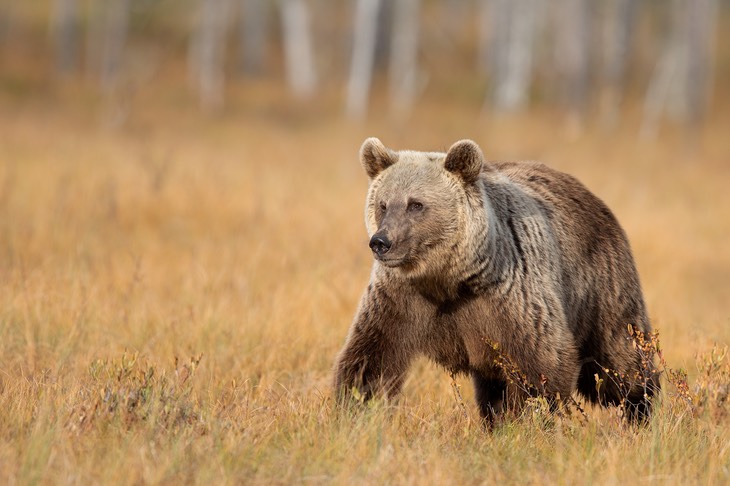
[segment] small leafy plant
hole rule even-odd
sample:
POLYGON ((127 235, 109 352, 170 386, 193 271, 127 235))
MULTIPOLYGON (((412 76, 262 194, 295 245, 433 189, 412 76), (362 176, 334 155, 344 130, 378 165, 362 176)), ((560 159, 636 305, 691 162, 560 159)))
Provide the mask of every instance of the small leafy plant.
POLYGON ((129 354, 125 351, 120 358, 112 359, 96 359, 89 365, 87 381, 78 394, 66 424, 69 429, 80 434, 103 422, 117 423, 127 428, 139 422, 145 422, 168 429, 183 425, 204 427, 205 420, 193 392, 193 380, 203 355, 195 356, 184 362, 175 357, 174 368, 171 372, 164 369, 160 370, 141 359, 138 353, 129 354))

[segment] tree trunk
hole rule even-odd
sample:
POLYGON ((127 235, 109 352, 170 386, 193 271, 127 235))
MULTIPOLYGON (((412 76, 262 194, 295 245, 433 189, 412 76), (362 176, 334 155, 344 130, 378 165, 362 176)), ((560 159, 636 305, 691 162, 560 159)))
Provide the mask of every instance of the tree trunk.
POLYGON ((98 2, 92 2, 87 5, 87 10, 86 15, 88 19, 86 27, 84 51, 84 75, 88 82, 93 83, 98 83, 101 67, 102 47, 105 29, 104 12, 103 5, 98 2))
POLYGON ((61 74, 67 74, 74 71, 77 66, 78 20, 78 9, 76 0, 54 0, 53 24, 52 28, 54 40, 56 67, 57 72, 61 74))
POLYGON ((105 4, 103 13, 104 15, 103 25, 105 26, 104 32, 100 71, 101 86, 103 91, 108 92, 112 91, 117 87, 119 75, 122 67, 128 29, 130 0, 108 0, 105 4))
POLYGON ((615 124, 625 85, 625 75, 635 28, 636 13, 638 4, 637 0, 612 0, 605 2, 604 18, 603 55, 604 53, 602 76, 603 86, 602 109, 604 120, 611 125, 615 124))
POLYGON ((493 65, 492 77, 493 83, 493 102, 496 109, 502 111, 515 111, 524 109, 529 101, 529 90, 532 76, 533 52, 538 19, 542 12, 542 0, 517 0, 507 1, 503 0, 492 5, 500 10, 493 19, 494 28, 497 35, 496 40, 498 44, 493 51, 496 61, 493 65), (496 25, 498 21, 501 25, 496 25))
POLYGON ((381 4, 381 0, 357 0, 356 4, 354 26, 353 53, 351 62, 347 94, 346 111, 349 117, 362 118, 366 113, 370 87, 374 64, 377 35, 378 14, 381 4))
POLYGON ((300 98, 307 98, 315 93, 317 81, 313 50, 310 15, 308 7, 304 0, 281 0, 282 25, 287 77, 289 85, 294 95, 300 98))
POLYGON ((472 0, 443 0, 443 24, 445 33, 448 39, 455 45, 461 42, 464 38, 464 26, 472 21, 473 9, 472 0))
POLYGON ((674 0, 672 4, 670 26, 663 50, 651 79, 644 104, 644 115, 641 132, 642 137, 650 137, 655 135, 662 113, 667 112, 673 117, 695 127, 702 121, 708 102, 710 85, 709 80, 712 67, 712 43, 714 34, 717 5, 714 0, 674 0))
POLYGON ((482 73, 490 74, 498 71, 503 58, 503 54, 507 41, 508 31, 507 26, 508 18, 509 0, 480 0, 479 5, 478 19, 479 25, 479 36, 477 54, 477 66, 482 73))
POLYGON ((201 105, 205 110, 214 111, 221 109, 224 102, 225 68, 225 53, 229 6, 228 0, 203 0, 198 34, 196 42, 196 61, 198 86, 201 105))
POLYGON ((381 0, 379 5, 376 23, 376 32, 374 70, 387 69, 391 50, 393 33, 396 27, 394 24, 394 13, 397 5, 401 0, 393 1, 381 0))
POLYGON ((589 79, 590 15, 590 6, 588 0, 556 0, 554 14, 555 65, 557 70, 557 80, 559 87, 559 95, 563 103, 573 115, 580 115, 585 108, 589 85, 589 79))
POLYGON ((266 42, 269 30, 268 17, 268 0, 241 0, 240 33, 239 37, 240 41, 240 48, 239 65, 241 72, 250 75, 256 75, 261 74, 264 65, 266 52, 266 42))
POLYGON ((715 0, 693 0, 686 5, 686 21, 687 63, 685 77, 686 95, 687 105, 685 109, 685 119, 690 125, 698 126, 705 114, 710 95, 710 76, 712 69, 712 50, 715 27, 717 7, 715 0))
POLYGON ((420 0, 399 0, 395 6, 395 12, 390 61, 390 88, 391 102, 396 114, 404 114, 411 109, 416 96, 418 77, 418 48, 419 32, 420 0))

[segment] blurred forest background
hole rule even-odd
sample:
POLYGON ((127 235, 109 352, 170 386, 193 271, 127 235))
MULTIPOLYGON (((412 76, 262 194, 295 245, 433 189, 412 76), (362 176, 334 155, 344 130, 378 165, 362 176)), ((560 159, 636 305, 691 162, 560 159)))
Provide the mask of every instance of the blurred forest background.
POLYGON ((0 484, 504 484, 730 483, 730 306, 730 0, 0 0, 0 484), (480 425, 469 382, 422 360, 415 364, 397 404, 378 403, 355 415, 339 409, 331 401, 331 365, 344 340, 373 263, 362 215, 368 181, 357 160, 358 147, 371 135, 395 149, 445 150, 458 139, 473 138, 491 160, 537 160, 576 176, 614 211, 631 241, 653 326, 658 329, 667 367, 688 373, 666 374, 657 418, 640 430, 625 428, 617 410, 586 409, 587 415, 553 416, 538 407, 487 434, 480 425))
POLYGON ((135 102, 151 91, 156 96, 191 96, 205 112, 230 110, 254 111, 257 89, 263 83, 276 86, 288 101, 326 106, 325 113, 341 111, 351 118, 364 118, 373 108, 373 98, 385 98, 380 108, 402 118, 423 99, 433 97, 478 105, 486 112, 520 112, 536 107, 555 107, 569 114, 576 123, 596 117, 609 127, 620 122, 619 114, 633 103, 642 113, 641 134, 653 135, 664 117, 696 127, 723 104, 730 76, 730 42, 720 26, 727 25, 730 2, 719 0, 513 0, 344 0, 56 0, 40 2, 3 1, 0 5, 0 86, 5 96, 56 92, 60 85, 78 84, 106 99, 112 123, 122 123, 134 110, 135 102))

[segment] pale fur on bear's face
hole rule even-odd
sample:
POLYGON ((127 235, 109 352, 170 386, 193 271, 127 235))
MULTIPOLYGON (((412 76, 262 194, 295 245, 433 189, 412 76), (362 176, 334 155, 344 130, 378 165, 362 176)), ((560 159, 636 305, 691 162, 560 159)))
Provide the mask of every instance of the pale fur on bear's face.
POLYGON ((483 157, 479 148, 471 141, 456 142, 447 154, 441 153, 407 151, 395 152, 384 147, 378 139, 372 138, 365 141, 360 152, 360 159, 370 179, 365 212, 366 225, 374 256, 383 266, 405 275, 413 277, 442 272, 449 263, 455 247, 454 242, 465 241, 469 225, 465 224, 469 207, 467 192, 475 189, 477 179, 482 167, 483 157), (376 252, 377 244, 383 245, 376 252))

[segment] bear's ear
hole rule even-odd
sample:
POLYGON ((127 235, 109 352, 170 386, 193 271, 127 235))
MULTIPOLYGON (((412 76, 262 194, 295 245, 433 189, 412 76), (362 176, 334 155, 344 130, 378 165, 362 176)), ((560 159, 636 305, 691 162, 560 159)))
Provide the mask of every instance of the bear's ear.
POLYGON ((444 165, 446 170, 458 175, 467 183, 471 183, 477 180, 482 169, 484 159, 482 151, 476 143, 470 140, 462 140, 453 144, 446 155, 444 165))
POLYGON ((360 161, 367 174, 370 179, 374 178, 382 171, 396 162, 398 158, 398 154, 391 150, 385 147, 379 139, 373 137, 365 140, 360 150, 360 161))

